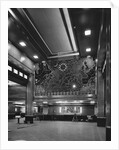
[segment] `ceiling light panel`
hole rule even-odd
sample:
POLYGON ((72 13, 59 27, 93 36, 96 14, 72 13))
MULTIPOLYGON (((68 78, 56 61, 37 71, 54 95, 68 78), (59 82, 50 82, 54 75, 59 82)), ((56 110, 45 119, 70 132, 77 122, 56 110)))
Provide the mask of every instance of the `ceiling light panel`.
POLYGON ((85 30, 84 34, 86 35, 84 36, 88 36, 91 35, 91 30, 85 30))
POLYGON ((32 56, 36 59, 38 59, 38 56, 36 55, 32 56))
POLYGON ((18 43, 23 47, 27 46, 26 45, 26 43, 22 41, 18 43))
POLYGON ((91 48, 86 48, 86 52, 91 52, 91 48))

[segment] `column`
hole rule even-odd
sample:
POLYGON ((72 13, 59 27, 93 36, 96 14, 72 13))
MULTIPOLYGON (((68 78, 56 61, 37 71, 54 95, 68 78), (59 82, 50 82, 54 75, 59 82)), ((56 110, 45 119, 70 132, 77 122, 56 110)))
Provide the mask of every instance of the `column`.
POLYGON ((111 67, 110 60, 111 62, 110 57, 110 53, 108 50, 106 58, 107 63, 106 68, 106 141, 111 141, 111 69, 110 71, 111 67))
POLYGON ((101 69, 102 70, 101 66, 100 69, 98 66, 97 71, 97 112, 98 110, 97 117, 97 126, 101 126, 99 127, 104 126, 105 126, 106 123, 105 112, 104 110, 105 110, 104 106, 105 108, 104 101, 104 79, 102 73, 101 69))
POLYGON ((107 24, 106 33, 106 42, 107 40, 106 49, 106 141, 111 141, 111 9, 108 9, 106 12, 106 20, 107 24))
POLYGON ((25 123, 29 123, 27 122, 32 123, 33 123, 33 105, 34 91, 34 74, 30 74, 29 77, 27 86, 27 90, 26 103, 26 112, 25 119, 25 123))

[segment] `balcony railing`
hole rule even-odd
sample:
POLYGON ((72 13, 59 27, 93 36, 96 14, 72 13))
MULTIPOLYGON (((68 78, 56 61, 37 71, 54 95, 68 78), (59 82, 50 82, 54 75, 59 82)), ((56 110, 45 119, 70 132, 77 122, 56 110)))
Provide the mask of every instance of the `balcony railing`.
POLYGON ((76 96, 81 95, 85 95, 89 94, 94 95, 95 94, 95 90, 91 90, 93 91, 84 92, 76 91, 62 92, 49 92, 39 93, 35 93, 35 96, 55 96, 62 95, 60 96, 73 95, 78 95, 76 96))

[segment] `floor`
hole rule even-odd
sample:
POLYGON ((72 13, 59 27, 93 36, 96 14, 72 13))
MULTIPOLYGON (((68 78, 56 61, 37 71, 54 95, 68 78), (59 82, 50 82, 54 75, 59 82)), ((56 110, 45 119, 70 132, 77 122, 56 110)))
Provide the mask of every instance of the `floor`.
POLYGON ((97 127, 97 125, 96 123, 86 122, 81 122, 55 121, 34 121, 34 124, 24 124, 24 118, 23 118, 21 119, 20 120, 20 124, 17 123, 17 119, 15 119, 9 120, 8 125, 8 140, 11 141, 21 140, 24 141, 105 141, 105 128, 103 127, 97 127))

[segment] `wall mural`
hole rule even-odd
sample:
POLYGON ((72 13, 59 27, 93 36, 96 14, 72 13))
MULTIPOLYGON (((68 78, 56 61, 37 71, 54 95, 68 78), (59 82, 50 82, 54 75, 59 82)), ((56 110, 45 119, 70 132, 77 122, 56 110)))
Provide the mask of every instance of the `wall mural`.
POLYGON ((43 95, 44 93, 53 92, 65 92, 78 91, 83 92, 83 91, 92 93, 91 92, 93 91, 94 93, 95 85, 95 63, 92 57, 86 58, 76 59, 76 57, 73 57, 73 59, 67 60, 60 60, 48 61, 47 63, 44 61, 41 62, 43 63, 36 64, 35 81, 36 79, 36 91, 35 89, 36 95, 43 95))

